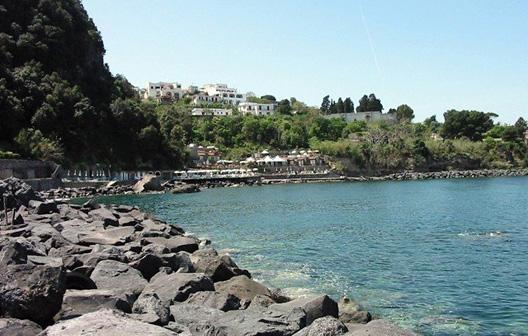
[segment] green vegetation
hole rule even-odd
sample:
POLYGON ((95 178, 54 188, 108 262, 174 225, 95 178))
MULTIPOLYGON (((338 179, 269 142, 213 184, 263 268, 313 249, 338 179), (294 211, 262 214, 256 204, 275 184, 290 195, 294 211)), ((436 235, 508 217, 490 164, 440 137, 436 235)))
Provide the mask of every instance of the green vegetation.
MULTIPOLYGON (((439 123, 434 115, 421 123, 413 123, 414 110, 405 104, 388 111, 395 114, 397 123, 355 121, 349 123, 339 118, 326 119, 324 115, 355 112, 352 98, 339 98, 335 101, 328 96, 324 97, 320 108, 310 107, 295 98, 277 100, 274 96, 250 97, 250 101, 261 103, 277 103, 277 114, 265 117, 241 116, 236 110, 232 117, 191 117, 191 99, 186 97, 173 104, 160 104, 153 101, 140 101, 135 90, 123 76, 111 74, 103 59, 105 50, 99 32, 78 0, 19 0, 0 3, 0 154, 0 158, 31 157, 58 161, 70 166, 101 164, 124 169, 161 168, 178 168, 187 162, 186 146, 191 143, 219 146, 229 159, 243 158, 257 150, 311 148, 348 162, 351 167, 341 164, 341 168, 376 173, 408 169, 419 170, 461 168, 528 166, 528 152, 524 134, 528 127, 523 118, 513 125, 496 125, 493 120, 494 114, 475 111, 447 111, 444 115, 445 123, 439 123)), ((384 111, 381 101, 374 93, 359 99, 356 111, 384 111)), ((216 102, 208 107, 227 107, 216 102)))

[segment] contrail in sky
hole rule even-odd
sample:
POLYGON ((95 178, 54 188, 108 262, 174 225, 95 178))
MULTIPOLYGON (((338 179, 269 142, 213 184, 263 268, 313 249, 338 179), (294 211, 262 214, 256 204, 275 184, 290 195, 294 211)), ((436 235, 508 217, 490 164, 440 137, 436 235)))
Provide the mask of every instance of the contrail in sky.
POLYGON ((382 78, 383 78, 380 65, 379 64, 377 55, 370 32, 369 28, 368 27, 365 15, 363 9, 362 3, 360 0, 359 4, 361 17, 363 24, 364 28, 366 32, 371 50, 378 73, 381 79, 382 78))

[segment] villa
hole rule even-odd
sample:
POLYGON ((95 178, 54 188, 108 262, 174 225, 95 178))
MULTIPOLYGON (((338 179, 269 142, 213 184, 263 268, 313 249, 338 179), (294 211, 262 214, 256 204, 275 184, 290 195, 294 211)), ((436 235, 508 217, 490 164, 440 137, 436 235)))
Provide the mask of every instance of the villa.
POLYGON ((238 109, 243 115, 247 115, 251 114, 257 116, 265 116, 273 114, 276 111, 277 105, 276 103, 258 103, 248 102, 244 102, 239 104, 238 109))
POLYGON ((246 102, 248 95, 251 95, 251 93, 247 94, 242 94, 237 92, 237 89, 233 88, 229 88, 226 84, 205 84, 201 91, 205 93, 211 97, 215 96, 220 98, 223 102, 228 103, 232 105, 237 105, 243 102, 246 102))
POLYGON ((156 82, 148 82, 143 98, 146 99, 154 99, 160 102, 171 102, 176 101, 183 97, 185 91, 182 87, 180 83, 156 82))

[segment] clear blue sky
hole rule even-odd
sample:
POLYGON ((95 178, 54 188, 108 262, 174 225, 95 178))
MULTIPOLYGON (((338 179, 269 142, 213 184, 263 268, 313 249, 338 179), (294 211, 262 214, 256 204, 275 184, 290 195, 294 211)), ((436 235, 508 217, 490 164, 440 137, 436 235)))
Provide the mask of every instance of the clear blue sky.
POLYGON ((337 1, 289 0, 227 0, 223 1, 137 0, 83 0, 83 4, 102 34, 107 52, 106 59, 113 73, 122 73, 135 85, 143 87, 147 81, 177 81, 183 84, 226 83, 243 91, 252 91, 259 95, 272 94, 279 98, 295 97, 312 105, 319 105, 324 95, 351 97, 355 104, 363 94, 375 93, 382 100, 385 110, 403 103, 413 106, 418 121, 435 114, 440 118, 447 109, 475 109, 500 114, 499 121, 513 123, 520 115, 528 120, 528 0, 448 0, 436 1, 410 0, 388 1, 347 0, 337 1))

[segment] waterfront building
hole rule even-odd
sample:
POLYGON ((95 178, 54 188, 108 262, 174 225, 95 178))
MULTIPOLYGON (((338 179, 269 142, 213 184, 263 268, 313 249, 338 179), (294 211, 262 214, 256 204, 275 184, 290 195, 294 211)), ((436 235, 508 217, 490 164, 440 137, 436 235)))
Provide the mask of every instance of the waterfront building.
POLYGON ((247 115, 251 114, 257 116, 265 116, 270 115, 274 113, 277 107, 277 103, 260 103, 248 102, 244 102, 239 104, 238 109, 243 115, 247 115))
POLYGON ((182 98, 185 93, 185 91, 180 83, 156 82, 148 82, 143 97, 145 99, 154 99, 160 102, 171 102, 176 101, 182 98))
POLYGON ((228 116, 233 114, 233 110, 231 109, 215 108, 193 108, 191 111, 191 115, 194 116, 228 116))
POLYGON ((214 164, 220 160, 222 155, 218 148, 214 146, 206 146, 206 147, 199 145, 194 144, 190 144, 186 147, 188 148, 193 165, 197 167, 206 167, 214 164))
POLYGON ((323 116, 328 119, 337 118, 344 118, 347 122, 358 121, 362 121, 369 122, 382 120, 391 123, 397 122, 396 114, 391 113, 383 113, 380 111, 369 111, 365 112, 361 112, 341 113, 336 113, 323 116))

